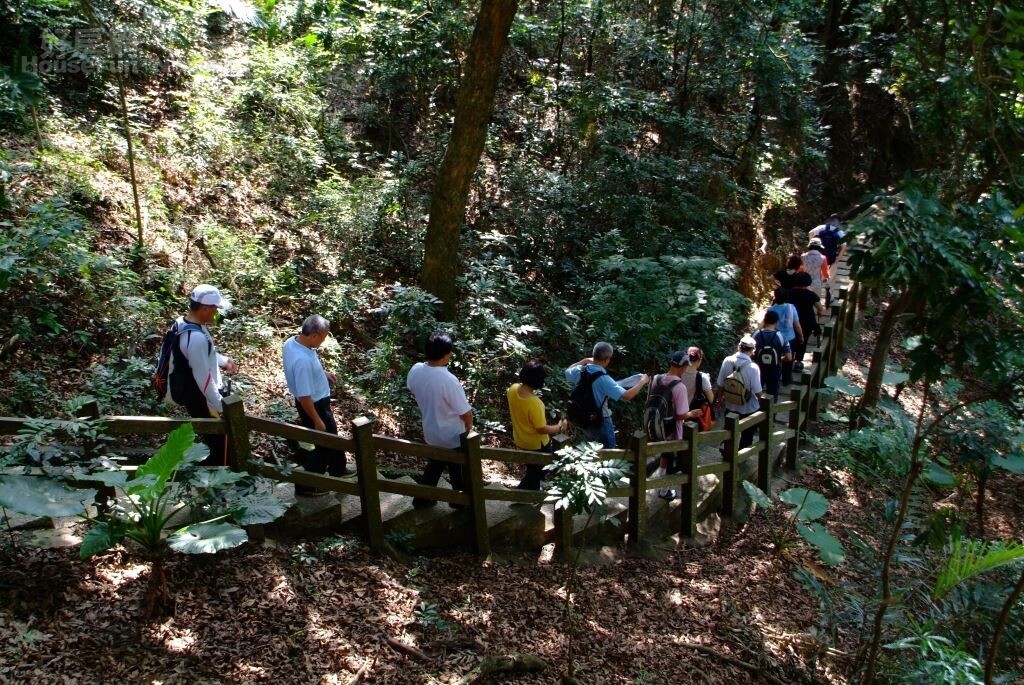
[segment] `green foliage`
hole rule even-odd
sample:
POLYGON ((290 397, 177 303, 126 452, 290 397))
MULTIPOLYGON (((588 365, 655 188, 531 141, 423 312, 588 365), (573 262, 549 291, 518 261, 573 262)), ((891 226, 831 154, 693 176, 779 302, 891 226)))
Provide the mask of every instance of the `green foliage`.
POLYGON ((734 267, 719 259, 669 256, 630 259, 613 255, 597 264, 596 279, 599 285, 593 290, 586 311, 588 336, 625 347, 645 368, 662 364, 667 351, 686 345, 699 345, 712 360, 722 357, 735 347, 735 330, 744 323, 751 304, 730 288, 738 274, 734 267))
POLYGON ((944 596, 955 586, 979 575, 1000 567, 1020 562, 1024 557, 1024 545, 1016 542, 1005 542, 999 541, 988 543, 978 540, 954 538, 945 565, 936 579, 932 594, 935 599, 944 596))
MULTIPOLYGON (((792 546, 794 531, 814 547, 823 561, 830 566, 835 566, 845 561, 846 553, 841 543, 817 521, 828 512, 828 500, 819 493, 805 488, 790 488, 778 494, 778 501, 791 506, 786 513, 787 524, 782 527, 776 527, 769 521, 770 531, 777 553, 781 553, 792 546)), ((767 512, 774 506, 771 498, 755 484, 745 480, 743 484, 743 488, 752 501, 767 512)))
POLYGON ((86 511, 86 504, 96 496, 96 490, 80 490, 71 488, 45 477, 14 475, 9 474, 0 477, 0 505, 13 511, 33 516, 50 517, 65 517, 81 515, 86 511))
POLYGON ((607 512, 606 503, 608 488, 625 483, 631 470, 629 463, 620 459, 602 459, 598 452, 598 445, 590 442, 575 446, 568 446, 559 451, 555 460, 543 468, 554 473, 544 502, 553 504, 556 509, 566 509, 574 515, 593 513, 601 517, 607 512))

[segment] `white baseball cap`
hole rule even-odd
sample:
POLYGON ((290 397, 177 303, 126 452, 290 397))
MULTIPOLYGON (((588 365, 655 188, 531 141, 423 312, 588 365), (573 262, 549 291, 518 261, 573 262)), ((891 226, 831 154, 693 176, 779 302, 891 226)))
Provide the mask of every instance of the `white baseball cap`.
POLYGON ((231 310, 231 304, 221 293, 216 287, 206 284, 198 284, 190 294, 190 299, 199 304, 216 306, 221 312, 231 310))
POLYGON ((753 337, 749 335, 746 335, 741 338, 739 345, 740 347, 746 349, 754 349, 757 343, 753 337))

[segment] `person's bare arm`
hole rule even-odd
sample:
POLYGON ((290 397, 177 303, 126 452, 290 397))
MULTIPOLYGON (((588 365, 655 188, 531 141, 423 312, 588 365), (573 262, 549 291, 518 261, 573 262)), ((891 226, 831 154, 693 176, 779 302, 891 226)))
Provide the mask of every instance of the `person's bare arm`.
POLYGON ((473 419, 473 414, 472 410, 460 415, 460 419, 463 421, 466 432, 472 431, 473 419))
POLYGON ((649 381, 650 380, 647 374, 641 374, 640 381, 635 385, 629 389, 622 395, 621 399, 627 401, 632 400, 649 381))
POLYGON ((319 431, 325 431, 326 426, 316 411, 314 402, 312 401, 311 396, 304 396, 296 398, 305 413, 313 422, 315 429, 319 431))

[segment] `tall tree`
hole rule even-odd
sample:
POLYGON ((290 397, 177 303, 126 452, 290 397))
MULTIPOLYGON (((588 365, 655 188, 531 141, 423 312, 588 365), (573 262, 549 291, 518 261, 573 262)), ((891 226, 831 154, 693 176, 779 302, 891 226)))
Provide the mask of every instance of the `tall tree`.
POLYGON ((483 151, 508 35, 517 5, 516 0, 482 0, 460 84, 452 133, 439 169, 431 200, 429 219, 425 239, 425 252, 421 278, 423 287, 442 301, 442 318, 448 320, 454 317, 457 296, 456 281, 459 270, 460 233, 471 183, 483 151))

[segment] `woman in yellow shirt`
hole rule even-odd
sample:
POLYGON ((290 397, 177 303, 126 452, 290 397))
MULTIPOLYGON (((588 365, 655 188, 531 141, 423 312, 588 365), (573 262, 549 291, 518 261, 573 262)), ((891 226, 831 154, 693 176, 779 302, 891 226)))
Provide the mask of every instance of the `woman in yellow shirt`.
MULTIPOLYGON (((519 372, 519 383, 512 384, 507 391, 507 396, 513 429, 514 444, 519 449, 550 453, 554 453, 554 446, 549 436, 557 434, 565 429, 565 418, 555 424, 547 424, 544 405, 536 393, 543 388, 546 377, 546 372, 542 363, 536 360, 531 360, 519 372)), ((541 482, 543 469, 541 465, 529 464, 526 469, 526 473, 517 487, 521 489, 542 490, 541 482)))

